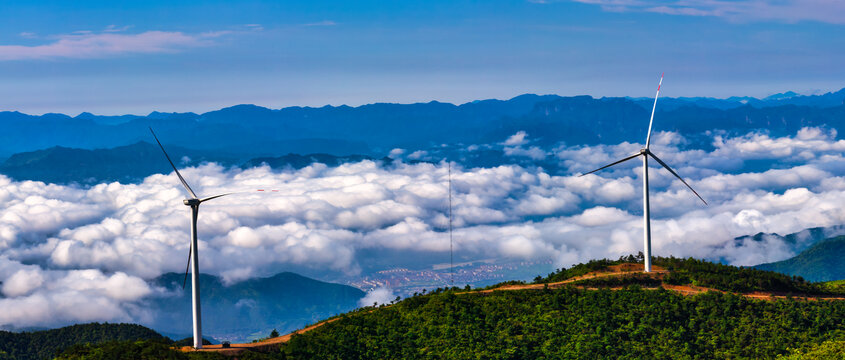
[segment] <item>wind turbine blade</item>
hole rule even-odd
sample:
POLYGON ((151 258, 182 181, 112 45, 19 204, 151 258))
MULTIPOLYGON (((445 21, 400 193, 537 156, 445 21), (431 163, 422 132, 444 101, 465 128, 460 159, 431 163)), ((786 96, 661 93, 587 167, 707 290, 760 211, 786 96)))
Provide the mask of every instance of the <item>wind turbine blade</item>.
POLYGON ((183 289, 185 288, 189 270, 192 252, 192 250, 190 246, 189 247, 189 251, 185 274, 183 282, 183 289))
POLYGON ((194 199, 197 199, 197 197, 186 181, 176 167, 169 156, 166 152, 161 143, 150 126, 150 130, 158 144, 162 150, 168 161, 176 173, 178 177, 183 185, 194 199))
POLYGON ((672 169, 664 162, 655 155, 653 153, 649 152, 648 154, 652 157, 665 168, 676 177, 686 185, 705 205, 707 205, 706 201, 682 178, 672 169))
POLYGON ((630 156, 623 159, 607 165, 597 169, 581 175, 579 177, 599 171, 612 166, 623 162, 634 158, 641 155, 641 153, 637 153, 635 154, 630 156))
POLYGON ((662 84, 663 77, 663 73, 662 72, 661 76, 655 97, 650 119, 645 148, 648 149, 649 147, 650 141, 650 137, 652 130, 653 119, 656 107, 657 100, 659 95, 660 88, 662 84))
POLYGON ((205 198, 200 200, 200 203, 217 198, 233 194, 235 193, 223 193, 225 194, 221 194, 205 198))

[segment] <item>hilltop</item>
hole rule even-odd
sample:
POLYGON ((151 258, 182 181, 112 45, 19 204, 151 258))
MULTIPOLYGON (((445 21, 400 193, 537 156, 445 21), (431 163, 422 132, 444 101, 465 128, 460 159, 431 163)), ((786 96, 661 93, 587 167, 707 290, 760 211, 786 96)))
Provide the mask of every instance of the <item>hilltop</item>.
POLYGON ((841 340, 845 327, 838 319, 845 317, 845 301, 807 301, 803 299, 841 298, 842 294, 796 277, 746 268, 740 268, 691 259, 657 258, 654 263, 659 270, 647 275, 637 271, 633 256, 615 261, 600 260, 557 271, 531 284, 505 284, 477 291, 439 290, 431 294, 409 298, 391 306, 347 315, 310 332, 293 337, 281 350, 292 358, 325 357, 355 358, 422 358, 429 357, 466 358, 764 358, 789 353, 790 348, 811 348, 827 340, 841 340), (678 286, 698 288, 699 292, 670 291, 678 286), (551 284, 567 281, 569 285, 556 287, 551 284))
MULTIPOLYGON (((439 289, 402 300, 386 306, 367 307, 323 321, 298 334, 268 340, 263 353, 249 352, 251 358, 297 359, 314 358, 497 358, 502 359, 585 358, 770 358, 779 355, 829 353, 845 340, 845 303, 842 289, 809 282, 797 277, 747 268, 740 268, 691 259, 656 258, 654 273, 643 274, 635 256, 615 260, 598 260, 556 271, 531 283, 509 282, 482 289, 439 289)), ((95 348, 78 348, 76 355, 68 353, 65 358, 94 353, 95 348)), ((221 354, 191 353, 194 357, 215 358, 221 354)))

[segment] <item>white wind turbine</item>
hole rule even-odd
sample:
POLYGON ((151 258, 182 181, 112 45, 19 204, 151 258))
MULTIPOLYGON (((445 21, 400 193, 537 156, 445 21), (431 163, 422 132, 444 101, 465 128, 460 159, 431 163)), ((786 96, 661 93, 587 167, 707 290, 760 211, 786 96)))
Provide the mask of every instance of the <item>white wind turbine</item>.
MULTIPOLYGON (((188 192, 191 198, 183 200, 184 205, 191 207, 191 242, 188 261, 188 266, 193 265, 191 268, 192 290, 193 339, 195 349, 202 349, 202 343, 201 316, 199 274, 198 260, 197 219, 199 206, 203 202, 231 194, 227 193, 199 199, 187 183, 174 164, 151 128, 149 129, 184 187, 188 192)), ((184 289, 188 270, 186 266, 185 280, 183 284, 184 289)))
POLYGON ((685 181, 671 168, 649 150, 650 137, 654 115, 661 85, 662 85, 663 76, 662 73, 655 98, 650 120, 645 147, 635 154, 579 176, 587 175, 634 158, 642 155, 643 165, 643 192, 644 196, 643 201, 644 215, 644 272, 651 272, 651 235, 650 220, 649 197, 648 174, 648 157, 650 156, 687 186, 706 206, 706 201, 685 181))

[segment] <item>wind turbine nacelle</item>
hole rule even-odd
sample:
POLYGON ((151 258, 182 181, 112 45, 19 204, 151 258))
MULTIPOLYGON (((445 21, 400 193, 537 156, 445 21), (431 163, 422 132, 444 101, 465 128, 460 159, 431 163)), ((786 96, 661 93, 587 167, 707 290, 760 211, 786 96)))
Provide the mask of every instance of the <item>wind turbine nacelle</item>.
POLYGON ((184 205, 189 206, 197 206, 200 204, 200 200, 198 199, 184 199, 183 201, 184 205))

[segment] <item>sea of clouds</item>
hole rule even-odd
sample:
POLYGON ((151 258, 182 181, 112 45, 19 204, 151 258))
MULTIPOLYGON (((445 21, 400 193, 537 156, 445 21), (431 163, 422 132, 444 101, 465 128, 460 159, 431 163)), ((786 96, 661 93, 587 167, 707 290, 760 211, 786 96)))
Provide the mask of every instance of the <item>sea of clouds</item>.
MULTIPOLYGON (((228 169, 211 163, 181 171, 199 196, 237 192, 202 204, 199 218, 200 268, 231 283, 293 267, 323 269, 348 277, 362 274, 363 250, 387 250, 403 253, 448 251, 448 163, 395 163, 387 166, 371 160, 331 168, 317 164, 298 170, 277 171, 267 167, 228 169)), ((189 243, 190 210, 181 203, 186 194, 173 174, 149 176, 140 184, 108 183, 85 188, 28 181, 16 182, 0 175, 0 328, 44 327, 91 321, 146 321, 151 311, 140 305, 145 298, 166 292, 147 281, 164 273, 184 271, 189 243)), ((650 165, 653 248, 656 255, 718 259, 740 266, 782 260, 796 254, 779 240, 735 242, 734 237, 761 232, 790 233, 813 227, 845 224, 845 140, 838 140, 834 129, 805 128, 793 136, 774 138, 760 132, 731 137, 713 133, 711 150, 688 149, 686 138, 675 133, 655 133, 651 150, 675 169, 710 203, 706 206, 668 172, 650 165), (751 165, 764 163, 767 169, 750 171, 751 165)), ((451 169, 455 249, 464 258, 551 259, 557 268, 596 258, 614 258, 642 250, 642 161, 633 160, 598 173, 579 177, 583 173, 637 152, 643 145, 634 143, 592 146, 562 146, 547 151, 532 145, 530 134, 518 133, 498 146, 510 156, 557 161, 572 174, 551 176, 542 169, 514 165, 469 169, 453 163, 451 169)), ((388 290, 378 298, 392 297, 388 290)))

